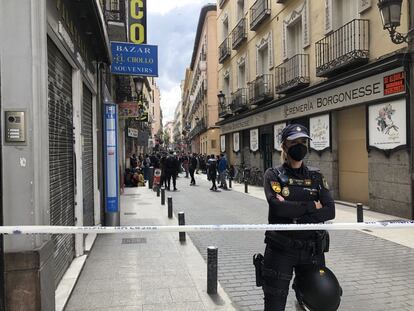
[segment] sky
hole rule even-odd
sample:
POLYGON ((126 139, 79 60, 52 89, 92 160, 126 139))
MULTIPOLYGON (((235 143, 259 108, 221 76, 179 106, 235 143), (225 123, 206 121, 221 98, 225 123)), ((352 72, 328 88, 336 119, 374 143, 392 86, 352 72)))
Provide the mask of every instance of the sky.
POLYGON ((185 75, 185 69, 190 66, 191 59, 200 11, 205 4, 216 2, 213 0, 180 0, 176 1, 170 0, 147 0, 147 44, 158 45, 158 66, 159 76, 156 80, 161 92, 161 106, 163 114, 163 125, 174 119, 174 111, 181 98, 181 93, 180 84, 185 75))

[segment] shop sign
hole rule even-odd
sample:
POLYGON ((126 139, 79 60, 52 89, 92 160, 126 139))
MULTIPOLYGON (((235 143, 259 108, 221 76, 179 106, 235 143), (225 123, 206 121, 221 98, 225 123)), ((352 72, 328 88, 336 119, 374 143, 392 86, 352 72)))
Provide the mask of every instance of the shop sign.
POLYGON ((113 59, 111 66, 111 73, 113 74, 143 76, 158 77, 158 46, 152 45, 142 45, 124 42, 111 42, 111 47, 113 59))
POLYGON ((281 134, 282 130, 286 127, 286 123, 281 123, 274 125, 274 149, 280 152, 282 151, 281 142, 282 144, 281 138, 281 134))
POLYGON ((139 113, 139 106, 137 102, 123 102, 118 104, 119 112, 119 117, 122 118, 138 118, 140 114, 139 113))
POLYGON ((233 151, 237 153, 238 152, 240 151, 240 136, 239 132, 235 132, 234 134, 233 132, 233 151))
POLYGON ((310 144, 311 149, 318 151, 322 151, 330 147, 330 114, 320 115, 315 117, 309 118, 309 123, 310 135, 311 139, 310 144))
POLYGON ((405 73, 403 72, 400 72, 390 75, 384 77, 384 95, 390 95, 397 94, 403 92, 405 92, 405 73))
POLYGON ((250 150, 254 152, 256 152, 259 148, 259 143, 258 130, 257 128, 255 129, 250 130, 250 150))
POLYGON ((226 144, 225 137, 226 139, 225 135, 222 135, 220 138, 220 150, 221 152, 225 152, 226 148, 226 144))
POLYGON ((105 202, 106 212, 111 213, 119 212, 118 189, 118 158, 117 153, 118 147, 117 130, 118 126, 117 121, 117 108, 115 104, 105 104, 104 141, 105 170, 105 185, 106 189, 105 194, 105 202))
POLYGON ((128 37, 130 42, 137 44, 145 44, 147 41, 147 5, 146 0, 128 0, 128 37))
POLYGON ((138 130, 134 128, 128 128, 128 137, 137 138, 138 138, 138 130))
POLYGON ((369 106, 368 111, 368 121, 369 139, 368 146, 374 148, 384 150, 392 150, 407 145, 407 127, 406 104, 405 99, 398 99, 400 100, 391 101, 384 103, 369 106))

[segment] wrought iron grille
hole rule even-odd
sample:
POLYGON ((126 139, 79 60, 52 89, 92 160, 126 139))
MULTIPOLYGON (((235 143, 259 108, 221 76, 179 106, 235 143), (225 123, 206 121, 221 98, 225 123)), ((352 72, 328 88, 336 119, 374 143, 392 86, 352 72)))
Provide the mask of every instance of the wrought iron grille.
POLYGON ((250 29, 254 31, 255 30, 259 27, 264 20, 270 16, 271 12, 270 6, 269 5, 268 0, 257 0, 252 6, 250 9, 250 29))
POLYGON ((238 90, 233 93, 232 94, 232 102, 230 107, 233 113, 242 112, 240 111, 246 110, 249 108, 247 98, 247 88, 239 88, 238 90))
POLYGON ((329 76, 338 71, 347 67, 359 65, 368 62, 369 58, 369 33, 370 33, 368 20, 358 19, 354 19, 337 30, 327 35, 326 37, 315 43, 316 53, 316 76, 320 77, 329 76))
POLYGON ((123 0, 106 0, 105 7, 104 6, 105 13, 105 17, 107 21, 121 22, 125 22, 125 1, 123 0))
POLYGON ((283 63, 276 67, 275 80, 275 88, 277 94, 285 93, 304 87, 308 86, 310 81, 309 74, 309 54, 297 54, 283 63))
POLYGON ((203 132, 207 129, 206 126, 204 119, 202 119, 198 121, 194 128, 190 131, 188 136, 189 136, 190 139, 197 135, 198 135, 203 132))
POLYGON ((269 74, 263 74, 255 79, 255 80, 249 83, 249 103, 254 105, 261 104, 269 101, 273 99, 273 75, 269 74))
POLYGON ((229 41, 229 38, 226 38, 219 47, 219 63, 223 63, 225 59, 227 59, 230 55, 231 53, 229 41))
POLYGON ((224 102, 223 104, 219 104, 219 117, 221 118, 225 118, 231 115, 232 113, 232 112, 228 103, 227 98, 224 98, 224 102))
POLYGON ((246 18, 242 18, 235 27, 232 32, 232 49, 234 50, 238 48, 247 38, 246 23, 246 18))

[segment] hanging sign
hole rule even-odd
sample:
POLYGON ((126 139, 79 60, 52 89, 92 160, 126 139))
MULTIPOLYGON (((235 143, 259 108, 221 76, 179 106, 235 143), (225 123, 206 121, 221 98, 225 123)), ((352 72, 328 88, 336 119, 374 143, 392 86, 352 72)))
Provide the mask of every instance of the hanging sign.
POLYGON ((405 146, 407 143, 407 127, 406 104, 405 98, 393 101, 369 106, 368 110, 369 126, 369 146, 379 149, 386 150, 391 150, 401 146, 405 146))
POLYGON ((145 44, 147 41, 147 5, 146 0, 128 0, 128 37, 130 42, 137 44, 145 44))
POLYGON ((122 118, 134 118, 139 117, 139 107, 137 102, 123 102, 118 104, 119 112, 119 117, 122 118))
POLYGON ((124 42, 111 42, 111 47, 113 58, 111 66, 111 73, 113 74, 143 76, 158 77, 158 46, 152 45, 142 45, 124 42))
POLYGON ((286 127, 286 123, 281 123, 274 125, 274 149, 280 152, 282 151, 281 143, 281 134, 282 130, 286 127))
POLYGON ((258 129, 254 129, 250 130, 250 150, 254 152, 256 152, 259 148, 259 144, 258 129))
POLYGON ((226 144, 225 137, 226 139, 225 135, 222 135, 220 138, 220 150, 221 152, 225 152, 226 148, 226 144))
POLYGON ((117 121, 117 106, 114 104, 105 104, 104 141, 105 172, 105 207, 107 213, 114 213, 119 212, 118 187, 118 168, 117 143, 118 145, 117 136, 117 130, 118 126, 117 121))
POLYGON ((240 137, 239 132, 235 132, 237 133, 233 133, 233 151, 236 152, 236 153, 240 151, 240 137))
POLYGON ((310 136, 311 137, 310 146, 313 149, 317 151, 322 151, 330 147, 330 117, 329 113, 324 115, 309 118, 309 122, 310 136))
POLYGON ((128 137, 137 138, 138 138, 138 130, 134 128, 128 128, 128 137))

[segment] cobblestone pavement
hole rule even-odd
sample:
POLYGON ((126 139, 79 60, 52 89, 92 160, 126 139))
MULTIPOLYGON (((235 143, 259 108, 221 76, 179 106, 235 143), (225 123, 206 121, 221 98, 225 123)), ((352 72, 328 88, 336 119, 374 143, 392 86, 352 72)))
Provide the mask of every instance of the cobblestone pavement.
MULTIPOLYGON (((334 271, 338 278, 344 291, 340 310, 376 311, 405 310, 414 310, 414 249, 403 246, 359 231, 336 231, 331 233, 331 249, 327 256, 327 266, 334 271)), ((205 233, 190 233, 190 237, 205 259, 207 246, 213 245, 219 247, 219 281, 232 300, 240 310, 263 310, 263 294, 260 288, 255 287, 254 267, 252 263, 252 255, 257 252, 263 252, 265 246, 263 242, 264 232, 207 232, 205 233)), ((267 205, 265 201, 234 191, 209 192, 209 184, 204 179, 198 178, 196 187, 190 187, 188 178, 179 177, 178 182, 179 192, 167 192, 167 196, 173 196, 174 208, 175 212, 185 211, 186 224, 267 223, 267 205)), ((296 310, 294 294, 290 289, 286 310, 296 310)))

